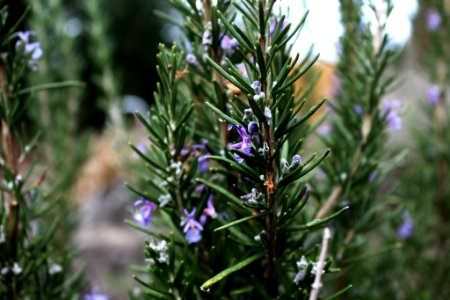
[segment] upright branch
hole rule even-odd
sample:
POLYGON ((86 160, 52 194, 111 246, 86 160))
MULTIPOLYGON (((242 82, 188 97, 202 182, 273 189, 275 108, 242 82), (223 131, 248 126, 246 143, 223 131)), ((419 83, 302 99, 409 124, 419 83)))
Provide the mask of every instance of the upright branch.
MULTIPOLYGON (((267 205, 269 212, 266 217, 266 228, 268 245, 267 246, 267 254, 268 264, 267 269, 268 291, 270 296, 275 297, 277 296, 277 288, 278 284, 276 278, 275 272, 276 254, 276 202, 274 198, 274 194, 276 189, 276 163, 274 155, 274 138, 270 123, 266 121, 263 124, 263 138, 266 142, 268 146, 268 157, 269 167, 267 171, 267 179, 264 183, 267 195, 267 205)), ((265 28, 260 28, 259 43, 263 64, 260 68, 268 67, 266 63, 267 41, 266 37, 267 33, 265 28)), ((270 96, 268 92, 268 85, 267 78, 263 78, 261 82, 262 89, 264 93, 264 106, 270 108, 271 103, 270 96)), ((258 8, 264 10, 258 14, 260 18, 264 18, 266 12, 267 0, 261 0, 262 4, 258 8)), ((259 24, 264 24, 261 26, 265 26, 265 20, 260 20, 259 24)))

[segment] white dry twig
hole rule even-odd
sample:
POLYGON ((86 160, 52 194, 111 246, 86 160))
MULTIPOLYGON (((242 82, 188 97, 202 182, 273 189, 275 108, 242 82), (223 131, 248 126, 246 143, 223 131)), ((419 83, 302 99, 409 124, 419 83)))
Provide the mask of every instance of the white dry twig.
POLYGON ((316 272, 314 281, 312 285, 312 290, 310 295, 309 300, 316 300, 318 297, 320 288, 322 287, 321 279, 326 257, 330 239, 331 239, 331 232, 330 230, 327 226, 324 230, 324 231, 319 259, 316 272))

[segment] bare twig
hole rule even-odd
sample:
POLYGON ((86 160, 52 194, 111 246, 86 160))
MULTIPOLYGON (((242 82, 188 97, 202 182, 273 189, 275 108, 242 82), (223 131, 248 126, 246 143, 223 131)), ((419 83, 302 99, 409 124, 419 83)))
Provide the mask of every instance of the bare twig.
POLYGON ((324 230, 324 231, 320 254, 316 272, 314 281, 312 285, 312 289, 309 300, 316 300, 318 297, 320 289, 322 286, 321 279, 326 257, 330 239, 331 239, 331 232, 330 230, 327 226, 324 230))

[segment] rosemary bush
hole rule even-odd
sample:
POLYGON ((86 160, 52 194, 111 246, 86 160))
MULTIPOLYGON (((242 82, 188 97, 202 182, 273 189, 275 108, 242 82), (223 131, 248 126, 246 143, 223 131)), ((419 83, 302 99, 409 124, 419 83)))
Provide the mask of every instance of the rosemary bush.
POLYGON ((316 299, 321 285, 321 277, 335 271, 325 253, 331 235, 329 229, 325 229, 322 250, 319 257, 321 231, 315 231, 344 212, 348 207, 315 219, 303 212, 308 200, 307 174, 323 161, 330 151, 324 150, 320 155, 303 153, 303 140, 313 132, 308 120, 326 100, 324 99, 308 110, 304 111, 308 89, 295 92, 294 83, 310 69, 318 57, 313 57, 311 51, 302 59, 290 55, 290 40, 300 32, 307 15, 297 24, 288 24, 283 16, 274 14, 275 1, 219 1, 215 4, 205 0, 200 8, 195 2, 173 0, 172 5, 182 14, 182 23, 166 15, 158 14, 173 22, 184 32, 185 49, 175 44, 169 51, 162 45, 158 57, 158 71, 160 79, 155 96, 155 104, 147 117, 136 114, 147 129, 150 142, 145 150, 131 146, 145 163, 140 186, 127 184, 140 198, 133 205, 135 219, 141 226, 128 222, 133 227, 148 234, 150 239, 146 244, 147 265, 136 269, 142 273, 134 278, 142 284, 142 293, 133 297, 152 299, 215 299, 220 298, 253 299, 316 299), (151 222, 155 226, 150 230, 146 227, 151 222))
POLYGON ((25 126, 24 114, 33 92, 45 89, 59 88, 73 84, 65 82, 30 86, 24 85, 27 74, 37 70, 43 51, 34 32, 28 31, 16 31, 20 23, 12 24, 8 19, 8 8, 2 5, 0 9, 0 98, 1 138, 1 166, 2 174, 1 191, 2 203, 0 210, 0 299, 77 299, 81 288, 81 271, 74 273, 71 269, 71 263, 74 253, 55 241, 55 234, 66 215, 53 216, 52 211, 61 206, 61 198, 52 196, 43 186, 46 171, 34 169, 34 149, 39 143, 39 136, 25 126))

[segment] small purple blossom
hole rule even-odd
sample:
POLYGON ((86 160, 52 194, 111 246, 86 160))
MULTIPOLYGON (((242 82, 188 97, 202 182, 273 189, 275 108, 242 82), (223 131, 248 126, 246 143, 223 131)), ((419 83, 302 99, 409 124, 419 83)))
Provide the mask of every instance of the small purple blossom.
POLYGON ((184 226, 183 231, 185 234, 186 238, 190 244, 196 243, 200 241, 201 239, 201 232, 203 228, 202 224, 196 220, 195 221, 196 208, 195 208, 189 213, 185 208, 184 212, 185 216, 181 222, 181 226, 184 226))
POLYGON ((294 155, 292 159, 291 164, 289 167, 289 169, 293 169, 296 168, 302 164, 303 164, 302 159, 300 155, 296 154, 297 155, 294 155))
POLYGON ((190 64, 196 64, 197 60, 195 56, 196 55, 190 54, 189 53, 186 57, 186 62, 190 64))
POLYGON ((408 216, 406 216, 405 218, 404 216, 403 222, 397 229, 397 234, 400 239, 403 240, 409 239, 413 234, 414 232, 414 223, 412 219, 408 216))
MULTIPOLYGON (((229 146, 229 149, 236 149, 241 151, 247 155, 252 156, 251 150, 252 144, 250 139, 246 131, 246 129, 239 125, 230 124, 228 128, 228 130, 235 128, 243 141, 233 144, 229 146)), ((240 157, 237 153, 233 153, 234 156, 238 163, 243 163, 244 159, 240 157)))
MULTIPOLYGON (((269 33, 270 39, 272 39, 275 32, 277 26, 279 22, 279 20, 275 20, 277 21, 272 22, 270 26, 269 33)), ((287 25, 287 22, 285 21, 283 21, 280 27, 280 31, 284 29, 287 25)))
POLYGON ((254 81, 251 85, 252 89, 256 92, 254 93, 257 94, 257 95, 261 93, 261 83, 258 81, 254 81))
POLYGON ((355 105, 354 109, 355 111, 358 116, 362 116, 364 111, 363 110, 362 106, 358 104, 356 105, 355 105))
POLYGON ((257 137, 259 134, 259 126, 257 122, 253 121, 252 121, 248 124, 248 128, 247 129, 249 133, 252 137, 253 138, 257 137))
POLYGON ((97 289, 93 289, 91 293, 84 296, 84 300, 109 300, 109 296, 108 296, 104 294, 98 294, 96 290, 97 289))
POLYGON ((431 85, 427 90, 427 96, 429 103, 433 105, 437 105, 439 103, 441 92, 440 87, 437 85, 431 85))
POLYGON ((203 47, 207 49, 209 47, 212 45, 213 39, 211 25, 211 23, 208 23, 204 32, 202 36, 202 43, 203 47))
POLYGON ((157 205, 151 201, 143 197, 140 198, 140 199, 136 201, 133 205, 133 212, 134 210, 133 216, 135 220, 136 221, 143 226, 147 226, 152 220, 153 217, 152 214, 157 208, 157 205))
POLYGON ((388 101, 383 101, 383 109, 385 116, 386 120, 388 123, 389 127, 393 130, 400 130, 402 127, 402 120, 398 114, 397 111, 393 110, 393 108, 397 108, 401 106, 401 104, 399 100, 395 99, 394 100, 388 101))
POLYGON ((253 116, 253 112, 251 108, 247 108, 249 109, 244 109, 244 114, 243 121, 245 121, 249 119, 253 116))
POLYGON ((429 9, 426 13, 426 20, 427 28, 431 31, 435 31, 440 27, 442 20, 442 18, 439 12, 435 9, 429 9))
POLYGON ((236 65, 237 68, 240 72, 244 78, 248 78, 248 74, 247 69, 244 63, 240 63, 236 65))
POLYGON ((19 39, 16 43, 16 49, 20 49, 22 46, 25 55, 29 56, 29 60, 28 63, 29 67, 33 70, 37 70, 37 64, 38 60, 42 57, 43 53, 43 51, 39 42, 32 42, 30 41, 30 37, 35 35, 35 33, 31 31, 25 31, 23 32, 18 32, 17 35, 19 39))
POLYGON ((203 224, 205 223, 208 217, 212 218, 213 219, 217 218, 218 215, 215 209, 213 202, 213 194, 210 194, 209 198, 208 196, 207 206, 203 211, 203 212, 200 218, 200 222, 203 224))
POLYGON ((374 171, 370 173, 368 179, 369 182, 374 182, 374 181, 376 178, 378 174, 376 171, 374 171))
POLYGON ((209 153, 207 150, 206 145, 208 141, 207 139, 202 139, 201 143, 197 144, 194 144, 191 148, 189 145, 183 148, 180 152, 180 156, 185 157, 189 154, 192 158, 193 157, 198 155, 198 169, 201 173, 207 172, 209 169, 208 157, 209 153), (204 153, 200 155, 199 154, 202 152, 204 153))
POLYGON ((227 35, 225 35, 222 37, 221 44, 221 48, 226 52, 231 55, 232 54, 235 52, 239 44, 239 43, 235 38, 231 38, 227 35))
POLYGON ((330 134, 332 129, 332 128, 331 124, 327 123, 325 123, 321 125, 318 129, 319 136, 320 135, 325 136, 330 134))

